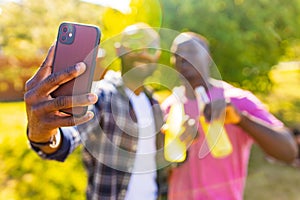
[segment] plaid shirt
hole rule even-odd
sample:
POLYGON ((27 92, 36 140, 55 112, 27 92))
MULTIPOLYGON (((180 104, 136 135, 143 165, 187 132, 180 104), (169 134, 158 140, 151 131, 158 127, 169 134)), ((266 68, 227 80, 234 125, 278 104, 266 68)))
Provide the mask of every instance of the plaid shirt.
MULTIPOLYGON (((82 142, 85 147, 83 151, 83 160, 88 172, 87 199, 98 199, 111 200, 124 199, 126 194, 135 158, 135 154, 138 140, 138 129, 136 117, 131 104, 124 90, 124 87, 121 79, 109 73, 104 80, 95 83, 93 87, 96 88, 99 100, 92 109, 96 116, 92 120, 75 128, 65 128, 61 130, 65 139, 67 134, 70 146, 64 157, 59 159, 54 155, 44 155, 41 151, 39 154, 43 157, 50 159, 63 160, 82 142)), ((167 175, 170 165, 164 160, 163 151, 163 134, 161 134, 160 129, 163 123, 163 119, 161 110, 157 102, 148 95, 150 102, 152 106, 155 123, 157 152, 156 153, 157 175, 157 179, 159 199, 166 199, 167 191, 167 175)), ((56 154, 63 154, 58 151, 56 154)), ((64 141, 62 146, 66 145, 64 141)))

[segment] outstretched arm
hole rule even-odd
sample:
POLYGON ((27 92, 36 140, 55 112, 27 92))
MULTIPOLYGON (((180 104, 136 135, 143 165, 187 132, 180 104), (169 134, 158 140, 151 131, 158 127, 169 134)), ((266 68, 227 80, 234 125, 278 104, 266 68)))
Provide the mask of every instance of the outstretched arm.
POLYGON ((225 124, 235 124, 241 128, 253 138, 256 142, 266 153, 275 158, 282 161, 289 163, 293 161, 296 157, 298 152, 296 143, 292 136, 292 135, 286 127, 275 127, 269 124, 262 120, 251 115, 246 112, 240 112, 232 103, 228 102, 227 103, 223 100, 224 101, 219 101, 213 102, 214 108, 212 112, 209 108, 211 105, 206 106, 205 115, 207 119, 212 119, 219 118, 223 116, 225 124))
POLYGON ((277 128, 273 127, 258 119, 249 115, 246 113, 241 113, 240 121, 236 124, 248 133, 265 152, 271 156, 279 160, 289 163, 293 162, 297 155, 297 147, 292 135, 287 128, 283 127, 277 128))

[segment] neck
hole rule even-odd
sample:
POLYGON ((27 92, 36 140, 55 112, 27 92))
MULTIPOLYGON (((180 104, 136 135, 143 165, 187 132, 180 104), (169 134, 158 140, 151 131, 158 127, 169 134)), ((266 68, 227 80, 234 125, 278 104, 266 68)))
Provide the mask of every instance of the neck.
POLYGON ((139 95, 144 89, 143 83, 142 83, 138 81, 135 82, 131 80, 129 82, 129 80, 125 78, 124 81, 124 85, 132 91, 137 95, 139 95))

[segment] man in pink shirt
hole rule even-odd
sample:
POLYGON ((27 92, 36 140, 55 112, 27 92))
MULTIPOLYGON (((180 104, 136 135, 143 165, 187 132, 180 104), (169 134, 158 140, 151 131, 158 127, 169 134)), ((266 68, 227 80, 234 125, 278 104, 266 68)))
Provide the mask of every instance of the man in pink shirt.
MULTIPOLYGON (((292 162, 297 154, 296 144, 290 134, 281 121, 277 119, 265 109, 263 105, 252 93, 232 86, 220 80, 214 80, 210 78, 210 69, 211 61, 208 44, 205 38, 195 33, 188 32, 181 34, 174 39, 171 51, 175 54, 172 59, 178 72, 182 75, 185 88, 185 94, 184 105, 185 113, 191 117, 198 121, 200 115, 204 115, 207 121, 218 119, 224 117, 225 124, 224 126, 232 146, 232 152, 228 155, 217 158, 212 155, 207 145, 202 126, 198 127, 199 136, 188 149, 188 157, 182 164, 172 170, 169 180, 169 188, 168 199, 189 200, 238 200, 243 199, 243 194, 247 173, 250 150, 253 142, 257 143, 266 153, 275 158, 287 162, 292 162), (204 87, 209 101, 206 105, 203 112, 199 112, 199 107, 194 91, 199 87, 204 87)), ((162 107, 167 113, 171 105, 176 101, 176 97, 172 95, 162 103, 162 107)))

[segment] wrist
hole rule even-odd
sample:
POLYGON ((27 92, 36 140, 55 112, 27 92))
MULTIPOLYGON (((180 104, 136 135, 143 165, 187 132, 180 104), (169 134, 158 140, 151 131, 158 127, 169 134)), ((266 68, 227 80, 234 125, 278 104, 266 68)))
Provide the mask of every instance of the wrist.
POLYGON ((30 138, 28 132, 28 128, 27 130, 27 134, 28 140, 32 146, 39 148, 49 147, 52 148, 58 148, 61 142, 61 134, 59 130, 58 128, 56 132, 56 133, 52 135, 51 136, 50 138, 41 140, 42 139, 36 140, 34 140, 30 138))
POLYGON ((51 131, 42 132, 39 130, 34 129, 36 128, 31 128, 27 127, 27 137, 30 142, 41 143, 45 143, 51 140, 52 136, 56 134, 57 134, 58 130, 58 129, 51 130, 51 131))

